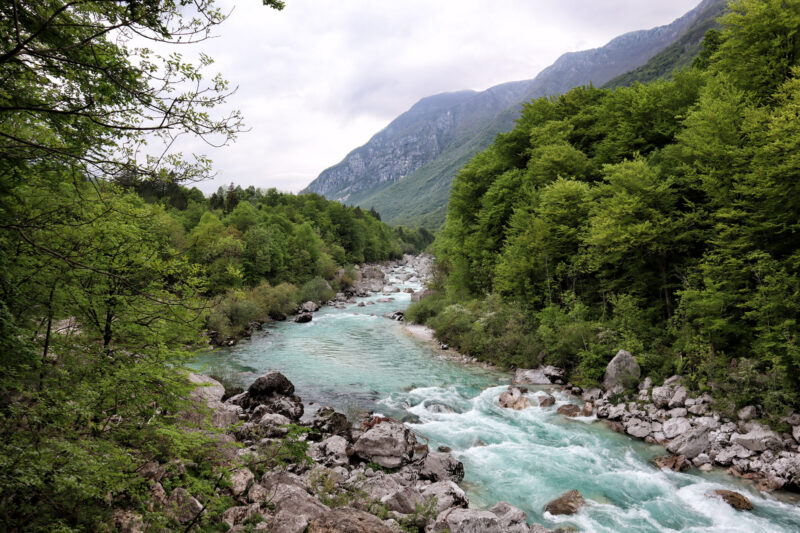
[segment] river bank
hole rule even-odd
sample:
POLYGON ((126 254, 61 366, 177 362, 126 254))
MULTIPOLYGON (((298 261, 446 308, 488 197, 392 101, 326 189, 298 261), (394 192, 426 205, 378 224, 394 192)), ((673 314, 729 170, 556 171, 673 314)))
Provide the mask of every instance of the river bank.
POLYGON ((358 298, 343 309, 327 306, 316 312, 310 323, 281 322, 270 324, 247 343, 203 355, 204 372, 214 366, 227 368, 244 388, 269 369, 278 369, 292 380, 306 407, 305 422, 319 405, 330 405, 356 423, 369 413, 406 421, 416 435, 424 436, 431 452, 443 446, 453 450, 449 453, 464 465, 463 488, 473 508, 488 511, 499 501, 505 501, 527 513, 529 520, 549 528, 573 527, 580 531, 618 532, 665 531, 796 531, 800 526, 800 511, 754 489, 752 485, 716 471, 667 472, 652 465, 650 460, 665 453, 662 446, 641 442, 626 434, 614 433, 593 416, 565 417, 558 409, 576 403, 576 396, 555 385, 530 385, 528 395, 553 395, 553 405, 517 411, 500 407, 499 399, 512 380, 509 373, 444 358, 441 349, 430 341, 411 336, 402 323, 381 317, 405 308, 412 295, 401 291, 388 296, 380 293, 358 298), (548 503, 571 490, 579 490, 585 503, 573 515, 554 515, 544 509, 548 503), (705 496, 717 490, 730 490, 746 496, 755 505, 752 512, 738 512, 720 499, 705 496))

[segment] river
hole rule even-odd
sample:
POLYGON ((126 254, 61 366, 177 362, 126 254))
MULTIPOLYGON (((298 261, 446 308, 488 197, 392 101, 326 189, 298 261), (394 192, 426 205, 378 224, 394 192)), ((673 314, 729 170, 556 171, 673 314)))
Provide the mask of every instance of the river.
MULTIPOLYGON (((569 419, 556 414, 556 407, 572 399, 556 391, 556 405, 549 408, 533 407, 519 412, 498 407, 497 398, 510 381, 510 374, 448 360, 433 344, 410 335, 400 323, 380 316, 408 306, 410 294, 392 294, 395 301, 342 309, 323 307, 310 323, 274 322, 239 345, 202 354, 195 364, 204 373, 224 372, 245 386, 269 369, 281 370, 295 385, 297 394, 307 403, 307 413, 322 405, 331 405, 354 419, 367 410, 404 420, 419 434, 429 439, 432 450, 441 445, 449 446, 465 467, 464 487, 474 507, 487 507, 502 499, 527 511, 530 520, 550 527, 573 526, 579 531, 612 533, 677 531, 688 532, 795 533, 800 531, 800 507, 760 493, 749 484, 718 471, 681 473, 660 471, 648 462, 653 456, 665 454, 663 447, 646 444, 612 431, 592 417, 569 419), (542 514, 546 502, 571 489, 578 489, 588 502, 577 515, 555 517, 542 514), (753 512, 736 511, 720 500, 704 495, 720 487, 744 493, 756 506, 753 512)), ((378 296, 358 300, 376 302, 378 296)), ((414 283, 399 286, 418 288, 414 283)))

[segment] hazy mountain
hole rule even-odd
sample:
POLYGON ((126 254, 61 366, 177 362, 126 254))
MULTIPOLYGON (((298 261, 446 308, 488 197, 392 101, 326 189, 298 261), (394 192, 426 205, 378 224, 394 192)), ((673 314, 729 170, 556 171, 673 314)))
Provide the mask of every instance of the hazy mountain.
POLYGON ((657 54, 678 41, 713 11, 712 6, 724 4, 724 0, 704 0, 699 6, 669 25, 628 33, 614 39, 601 48, 565 54, 531 80, 505 83, 480 92, 466 91, 440 94, 422 99, 363 145, 349 153, 342 162, 324 171, 305 189, 342 202, 376 208, 385 220, 393 224, 420 225, 435 229, 444 221, 450 183, 458 170, 477 152, 487 147, 498 133, 510 130, 518 116, 521 103, 538 97, 563 93, 573 87, 590 83, 600 86, 621 75, 645 64, 657 54))

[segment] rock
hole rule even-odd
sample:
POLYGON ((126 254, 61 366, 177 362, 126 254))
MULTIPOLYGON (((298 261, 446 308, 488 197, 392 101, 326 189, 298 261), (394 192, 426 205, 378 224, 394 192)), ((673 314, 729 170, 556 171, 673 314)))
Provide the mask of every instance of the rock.
POLYGON ((666 412, 666 416, 670 418, 674 418, 685 417, 687 416, 688 412, 686 408, 681 407, 679 408, 673 408, 666 412))
POLYGON ((239 506, 229 508, 225 511, 222 514, 221 520, 230 528, 232 528, 236 525, 241 523, 258 513, 260 509, 258 504, 253 505, 239 506))
POLYGON ((497 516, 491 512, 472 509, 452 509, 441 513, 437 516, 433 531, 439 533, 447 532, 450 533, 503 533, 505 530, 501 528, 499 521, 497 516))
POLYGON ((587 402, 595 402, 601 398, 603 394, 602 390, 598 388, 590 388, 583 392, 581 396, 582 401, 587 402))
POLYGON ((575 514, 585 502, 580 492, 576 490, 571 490, 546 504, 544 510, 553 515, 564 515, 575 514))
POLYGON ((413 456, 417 442, 416 438, 409 428, 400 423, 389 421, 384 421, 379 423, 359 437, 354 446, 355 453, 360 457, 366 460, 375 462, 386 468, 398 468, 410 462, 413 456))
MULTIPOLYGON (((220 383, 210 377, 194 374, 189 374, 189 380, 198 386, 191 393, 190 398, 196 402, 201 404, 205 404, 211 411, 211 426, 218 428, 225 428, 238 422, 241 409, 237 406, 224 403, 221 401, 225 394, 225 389, 220 383)), ((201 423, 205 417, 205 413, 200 410, 192 410, 182 414, 183 418, 195 423, 201 423)))
POLYGON ((528 398, 524 396, 521 390, 517 387, 510 386, 508 390, 502 393, 499 398, 499 403, 501 407, 514 409, 515 410, 521 410, 530 407, 530 402, 528 398))
POLYGON ((737 412, 737 417, 738 415, 739 420, 746 421, 754 419, 758 417, 758 409, 754 406, 750 405, 744 407, 737 412))
POLYGON ((610 392, 618 392, 635 387, 638 383, 641 372, 640 368, 634 357, 628 352, 624 350, 620 350, 607 366, 605 373, 603 384, 604 388, 610 392))
POLYGON ((543 526, 539 524, 535 524, 531 526, 529 533, 554 533, 554 531, 543 526))
POLYGON ((468 502, 464 491, 457 485, 451 481, 442 481, 431 484, 423 490, 422 495, 423 499, 436 498, 437 514, 453 507, 466 507, 468 502))
POLYGON ((310 421, 310 426, 319 431, 325 433, 340 435, 348 435, 352 427, 346 416, 342 413, 335 411, 332 407, 324 406, 319 408, 310 421))
POLYGON ((792 429, 792 435, 795 440, 799 443, 800 443, 800 426, 794 426, 792 429))
POLYGON ((396 491, 381 498, 380 500, 389 510, 404 514, 409 514, 414 513, 416 508, 424 502, 421 494, 415 487, 403 487, 396 491))
POLYGON ((294 319, 295 324, 296 323, 306 323, 311 322, 313 317, 311 313, 300 313, 299 315, 298 313, 294 319))
POLYGON ((290 517, 301 517, 305 523, 304 528, 312 521, 328 512, 329 508, 310 495, 302 488, 292 485, 276 485, 273 489, 274 494, 271 502, 275 505, 276 512, 273 527, 277 530, 277 524, 288 521, 288 525, 292 525, 297 522, 290 517))
POLYGON ((731 446, 723 449, 716 454, 715 461, 722 465, 729 465, 734 459, 738 458, 743 459, 751 457, 754 453, 754 452, 738 444, 734 444, 731 446))
POLYGON ((665 421, 662 425, 662 431, 667 439, 672 439, 688 432, 692 429, 691 423, 685 418, 680 417, 678 418, 672 418, 665 421))
POLYGON ((459 484, 464 479, 464 467, 462 463, 447 453, 433 452, 429 452, 423 461, 422 466, 419 472, 420 477, 434 481, 452 481, 459 484))
POLYGON ((572 417, 579 416, 581 412, 581 408, 574 404, 565 404, 558 407, 557 412, 563 416, 572 417))
POLYGON ((551 406, 555 404, 555 397, 549 394, 545 394, 542 396, 538 396, 539 406, 542 407, 547 407, 551 406))
POLYGON ((144 533, 146 530, 143 518, 139 515, 129 510, 116 510, 112 515, 115 531, 119 533, 144 533))
POLYGON ((761 428, 763 429, 755 429, 745 434, 733 434, 730 441, 734 444, 739 444, 751 451, 777 450, 782 447, 782 442, 779 435, 774 432, 761 428))
POLYGON ((677 455, 684 455, 688 459, 692 459, 696 457, 707 449, 709 442, 709 427, 698 427, 680 436, 672 441, 667 447, 668 451, 677 455))
POLYGON ((434 402, 426 403, 425 408, 432 413, 442 414, 447 413, 455 413, 456 411, 451 407, 447 405, 440 402, 434 402))
POLYGON ((665 456, 657 457, 653 459, 654 464, 660 469, 664 469, 665 468, 679 472, 684 471, 689 469, 691 465, 684 455, 678 455, 676 456, 665 456))
POLYGON ((237 497, 245 493, 253 482, 255 477, 251 471, 247 468, 241 468, 232 472, 230 476, 231 487, 231 491, 235 497, 237 497))
POLYGON ((317 456, 311 455, 314 459, 330 467, 345 466, 349 465, 350 461, 348 453, 349 443, 344 437, 338 435, 334 435, 318 443, 312 444, 310 450, 317 456))
POLYGON ((396 533, 396 530, 387 525, 377 517, 366 512, 348 507, 344 507, 328 511, 321 516, 311 521, 307 529, 308 533, 396 533))
POLYGON ((437 451, 445 453, 449 453, 452 452, 452 448, 451 448, 447 446, 441 445, 442 446, 438 446, 437 451))
POLYGON ((668 406, 670 409, 683 407, 688 395, 687 388, 680 386, 676 388, 674 393, 668 403, 668 406))
POLYGON ((526 523, 527 517, 525 512, 505 502, 497 502, 490 510, 493 514, 497 516, 501 531, 508 533, 529 533, 530 529, 526 523))
POLYGON ((259 420, 258 425, 261 429, 261 432, 264 437, 275 438, 280 438, 285 436, 288 431, 284 426, 291 424, 291 420, 286 416, 276 413, 265 413, 259 420))
POLYGON ((187 524, 193 521, 204 509, 201 503, 196 499, 185 489, 181 487, 176 487, 171 494, 167 505, 168 509, 167 514, 181 524, 187 524))
POLYGON ((652 428, 651 423, 645 420, 633 417, 625 423, 625 431, 630 435, 639 438, 644 438, 651 434, 652 428))
POLYGON ((662 386, 660 387, 654 387, 652 390, 652 400, 656 407, 662 409, 668 407, 669 402, 674 394, 672 390, 669 386, 662 386))
POLYGON ((585 402, 581 412, 582 415, 586 417, 591 416, 594 410, 594 405, 590 402, 585 402))
POLYGON ((298 310, 303 313, 311 313, 315 312, 319 310, 319 305, 312 301, 307 301, 300 305, 298 310))
POLYGON ((554 383, 559 379, 563 379, 564 374, 563 370, 557 368, 552 366, 543 366, 536 369, 517 369, 515 373, 513 383, 518 384, 543 385, 548 385, 554 383))
POLYGON ((754 506, 748 498, 741 494, 730 490, 718 489, 712 493, 719 496, 734 509, 741 510, 753 510, 754 506))

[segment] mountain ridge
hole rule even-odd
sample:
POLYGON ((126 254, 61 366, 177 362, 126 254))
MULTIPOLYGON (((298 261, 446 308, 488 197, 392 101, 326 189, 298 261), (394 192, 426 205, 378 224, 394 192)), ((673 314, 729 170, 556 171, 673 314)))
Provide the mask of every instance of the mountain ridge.
POLYGON ((323 171, 303 192, 314 192, 344 203, 376 209, 386 221, 395 224, 418 225, 436 229, 444 220, 450 182, 458 170, 476 153, 486 148, 497 134, 511 130, 523 103, 539 97, 560 94, 576 86, 590 84, 600 86, 625 73, 640 67, 677 40, 707 11, 725 0, 703 0, 698 6, 669 24, 646 30, 632 31, 614 38, 602 47, 564 54, 532 79, 503 83, 480 92, 467 90, 433 95, 420 100, 376 134, 365 144, 353 150, 339 163, 323 171))

